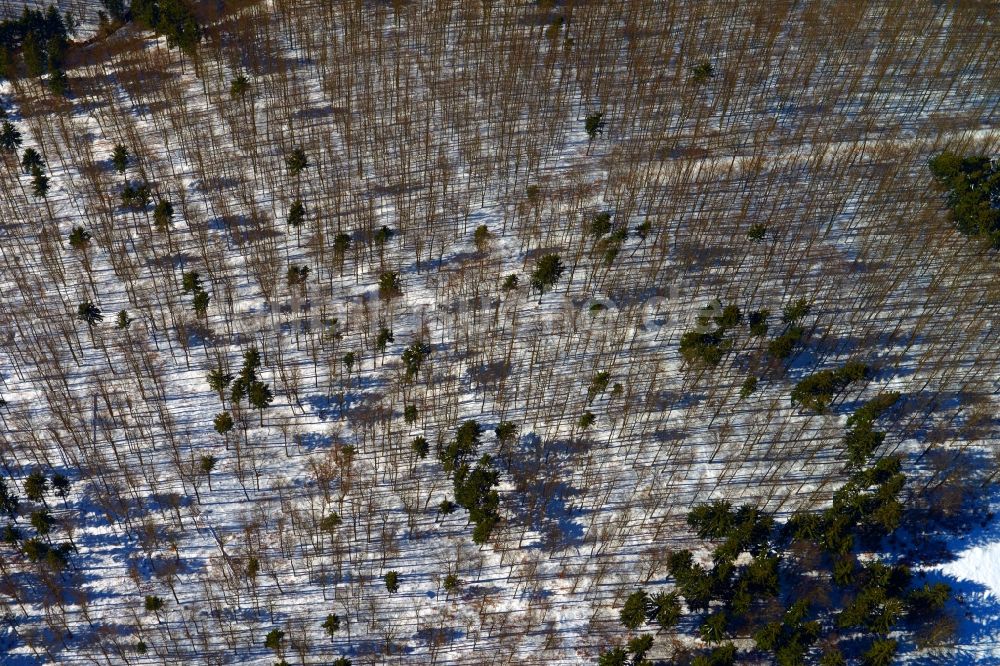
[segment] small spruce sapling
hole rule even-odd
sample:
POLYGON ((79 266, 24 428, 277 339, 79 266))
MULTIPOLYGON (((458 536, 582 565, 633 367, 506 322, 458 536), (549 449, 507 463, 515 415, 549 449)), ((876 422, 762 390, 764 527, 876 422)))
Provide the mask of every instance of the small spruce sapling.
POLYGON ((332 614, 328 614, 321 626, 332 639, 335 636, 336 632, 340 630, 341 626, 341 620, 337 614, 330 613, 332 614))
POLYGON ((584 127, 590 142, 592 142, 603 133, 606 123, 603 113, 597 112, 586 116, 584 123, 584 127))

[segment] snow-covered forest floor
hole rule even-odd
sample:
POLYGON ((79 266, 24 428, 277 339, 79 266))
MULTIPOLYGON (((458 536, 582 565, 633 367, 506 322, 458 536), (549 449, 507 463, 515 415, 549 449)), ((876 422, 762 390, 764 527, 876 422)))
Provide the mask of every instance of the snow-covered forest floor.
MULTIPOLYGON (((0 543, 0 664, 262 664, 328 664, 345 655, 356 664, 587 664, 625 636, 617 611, 635 586, 669 587, 666 554, 681 547, 707 553, 684 519, 693 505, 716 499, 755 504, 782 519, 795 509, 824 507, 845 478, 842 439, 850 412, 881 391, 901 392, 877 456, 903 455, 908 504, 928 528, 900 536, 923 555, 925 576, 949 581, 958 593, 956 645, 907 658, 1000 664, 1000 534, 991 512, 996 508, 999 281, 997 252, 955 231, 925 163, 940 150, 1000 155, 998 25, 988 3, 782 2, 385 3, 273 0, 198 4, 205 38, 189 55, 131 23, 69 52, 65 98, 28 77, 3 82, 0 102, 24 143, 0 164, 0 475, 22 500, 14 525, 34 535, 28 514, 44 504, 56 520, 44 542, 73 544, 65 570, 30 561, 11 542, 0 543), (500 519, 483 544, 475 544, 468 510, 440 511, 456 494, 442 454, 468 419, 483 426, 473 461, 489 453, 499 473, 500 519), (763 337, 740 325, 718 366, 685 363, 678 342, 712 301, 771 314, 763 337), (790 404, 791 387, 809 374, 850 361, 866 362, 871 376, 841 393, 824 415, 790 404), (237 375, 250 348, 262 354, 257 377, 275 397, 264 410, 209 387, 210 370, 237 375), (765 351, 782 330, 781 311, 804 298, 804 339, 784 362, 765 351), (70 490, 31 501, 22 489, 33 471, 66 476, 70 490), (566 269, 544 294, 531 287, 532 273, 548 253, 557 253, 566 269), (49 189, 39 197, 19 160, 29 146, 44 159, 49 189), (204 317, 196 312, 183 277, 194 270, 210 300, 204 317), (145 183, 152 194, 145 207, 124 206, 122 189, 145 183), (90 327, 76 317, 85 301, 99 306, 104 320, 90 327), (153 207, 162 200, 174 207, 169 228, 158 228, 153 207), (117 144, 130 153, 123 175, 111 163, 117 144), (604 132, 588 138, 585 119, 599 112, 604 132), (321 624, 332 612, 344 625, 331 638, 321 624), (224 436, 213 425, 224 411, 236 421, 224 436), (286 632, 276 652, 264 643, 273 628, 286 632), (287 223, 296 201, 305 207, 301 226, 287 223), (496 427, 515 423, 517 435, 501 442, 496 427), (298 171, 287 162, 300 148, 308 163, 298 171), (611 229, 594 234, 593 223, 605 211, 611 229), (398 592, 384 584, 389 571, 398 572, 398 592), (90 240, 70 245, 77 226, 90 240)), ((680 631, 659 638, 652 659, 700 643, 680 631)), ((88 38, 98 21, 78 15, 88 38)))

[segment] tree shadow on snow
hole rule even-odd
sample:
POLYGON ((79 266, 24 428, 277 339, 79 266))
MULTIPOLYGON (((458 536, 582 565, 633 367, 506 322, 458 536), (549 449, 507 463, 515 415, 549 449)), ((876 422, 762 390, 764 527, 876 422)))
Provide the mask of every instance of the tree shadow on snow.
POLYGON ((584 527, 576 522, 583 511, 571 506, 570 499, 581 492, 565 481, 570 475, 564 471, 578 453, 582 453, 586 448, 584 443, 561 440, 545 442, 536 433, 528 433, 520 438, 510 458, 501 458, 501 462, 509 465, 509 471, 517 489, 508 498, 508 504, 514 507, 519 517, 540 534, 540 540, 535 544, 550 552, 569 547, 578 547, 583 543, 584 527))
POLYGON ((947 609, 957 625, 952 643, 964 647, 935 650, 915 654, 910 664, 1000 664, 1000 653, 995 648, 1000 642, 1000 597, 997 589, 990 589, 988 581, 1000 581, 1000 526, 993 509, 1000 505, 1000 486, 993 484, 983 487, 983 479, 976 471, 990 468, 992 462, 983 452, 937 449, 912 461, 926 477, 917 481, 925 488, 916 497, 899 530, 884 543, 891 554, 888 559, 914 565, 914 585, 945 583, 951 588, 953 598, 947 609))

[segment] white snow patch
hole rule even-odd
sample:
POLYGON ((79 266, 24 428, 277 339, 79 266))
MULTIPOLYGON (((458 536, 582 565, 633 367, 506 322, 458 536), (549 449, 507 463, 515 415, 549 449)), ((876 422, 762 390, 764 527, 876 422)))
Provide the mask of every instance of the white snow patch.
POLYGON ((1000 540, 987 544, 970 548, 958 554, 955 560, 946 564, 941 567, 942 573, 953 576, 961 580, 966 580, 981 584, 995 597, 1000 598, 1000 540))

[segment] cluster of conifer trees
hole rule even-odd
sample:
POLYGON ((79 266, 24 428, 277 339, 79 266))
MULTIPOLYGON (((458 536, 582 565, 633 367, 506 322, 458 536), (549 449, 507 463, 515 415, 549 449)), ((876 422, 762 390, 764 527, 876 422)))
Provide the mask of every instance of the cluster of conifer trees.
MULTIPOLYGON (((848 419, 846 481, 834 494, 830 507, 822 510, 799 510, 782 524, 752 504, 735 507, 725 499, 695 506, 687 515, 687 522, 698 538, 712 545, 707 562, 686 549, 670 553, 667 560, 673 588, 651 594, 641 588, 627 597, 619 614, 623 625, 634 633, 651 622, 666 630, 688 617, 706 648, 691 662, 700 666, 723 666, 736 663, 739 655, 734 639, 752 639, 755 655, 783 666, 817 663, 827 666, 861 662, 867 666, 889 666, 897 655, 901 635, 924 647, 943 644, 950 638, 955 622, 946 610, 952 593, 948 584, 916 581, 911 565, 896 557, 887 538, 902 526, 906 507, 901 495, 906 483, 902 457, 893 455, 878 458, 875 454, 886 433, 874 430, 873 423, 899 401, 900 393, 881 393, 859 407, 848 419)), ((652 647, 652 635, 632 637, 626 645, 608 649, 598 658, 601 666, 652 664, 645 657, 652 647)))
POLYGON ((929 165, 932 174, 936 180, 948 193, 947 202, 951 216, 957 227, 964 234, 982 238, 995 248, 1000 248, 1000 166, 996 161, 985 155, 962 156, 952 151, 944 151, 930 160, 929 165))
MULTIPOLYGON (((65 71, 68 52, 72 45, 71 37, 76 31, 76 20, 71 13, 61 14, 53 4, 44 10, 25 7, 20 17, 0 22, 0 76, 9 79, 16 78, 24 74, 31 77, 46 77, 47 86, 54 94, 63 95, 69 93, 69 79, 65 71)), ((122 0, 101 0, 108 14, 101 12, 102 21, 109 17, 120 25, 133 19, 141 26, 166 37, 169 46, 178 48, 192 56, 203 35, 203 30, 190 4, 185 0, 134 0, 128 8, 122 0)))
POLYGON ((59 95, 67 90, 67 79, 64 68, 71 32, 75 30, 75 21, 69 14, 65 19, 53 5, 45 11, 25 7, 20 18, 0 22, 0 75, 6 78, 16 78, 23 72, 32 77, 47 75, 49 88, 59 95))

